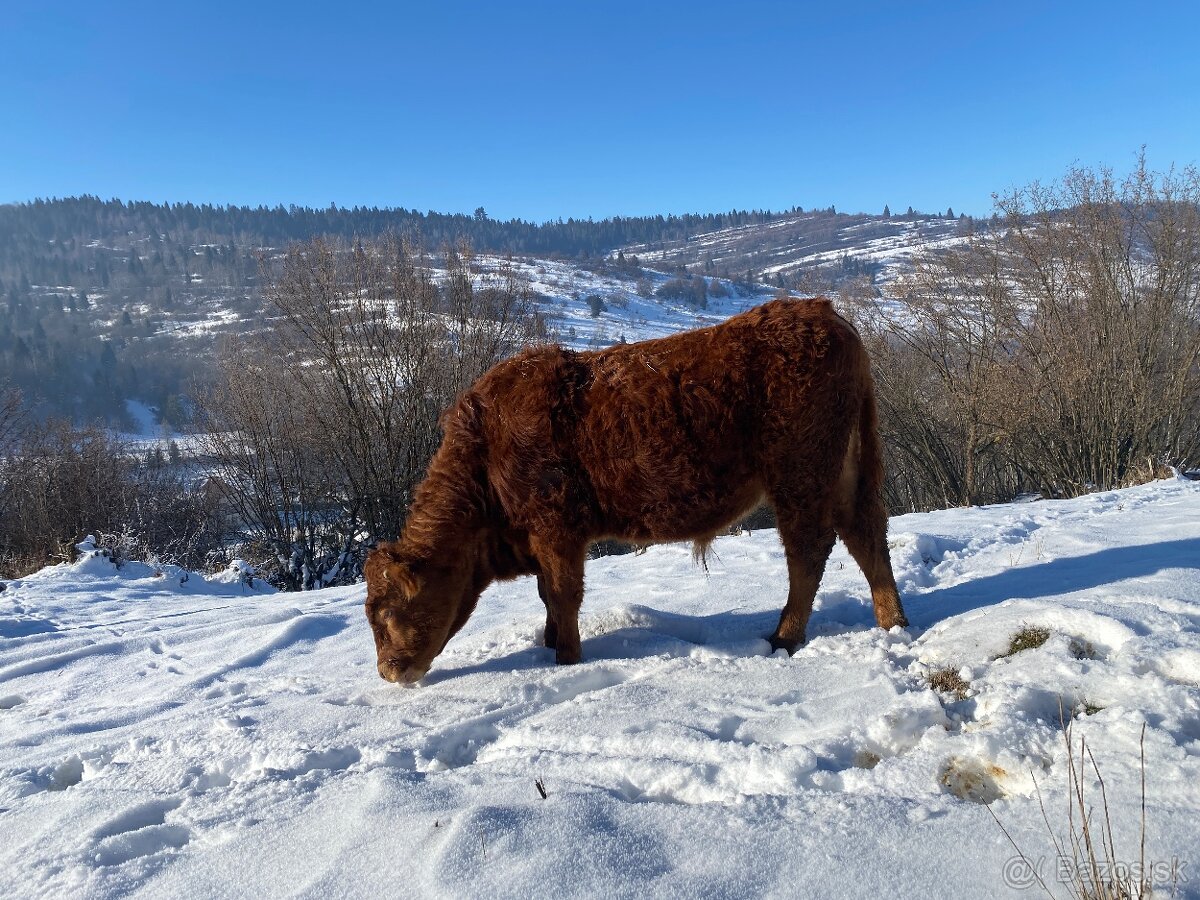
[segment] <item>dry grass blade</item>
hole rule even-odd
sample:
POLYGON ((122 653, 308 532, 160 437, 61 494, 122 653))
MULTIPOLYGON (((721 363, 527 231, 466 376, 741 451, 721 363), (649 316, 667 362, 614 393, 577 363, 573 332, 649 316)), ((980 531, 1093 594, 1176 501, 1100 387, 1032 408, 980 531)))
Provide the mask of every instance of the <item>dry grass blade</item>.
POLYGON ((1141 807, 1140 814, 1140 833, 1139 870, 1142 875, 1142 886, 1145 893, 1149 893, 1149 886, 1147 882, 1145 858, 1146 815, 1145 796, 1146 792, 1145 741, 1146 724, 1143 720, 1139 741, 1140 757, 1140 789, 1141 793, 1140 802, 1141 807))
MULTIPOLYGON (((1118 857, 1106 784, 1097 761, 1085 736, 1081 735, 1076 749, 1071 720, 1067 719, 1060 700, 1060 720, 1063 730, 1063 744, 1066 750, 1067 808, 1066 812, 1067 826, 1065 839, 1061 839, 1052 824, 1036 776, 1030 771, 1043 821, 1055 853, 1057 879, 1068 887, 1071 895, 1079 900, 1143 900, 1153 894, 1153 885, 1146 866, 1145 726, 1143 722, 1140 741, 1141 779, 1139 856, 1136 869, 1122 862, 1118 857), (1089 794, 1086 782, 1090 776, 1096 778, 1100 796, 1098 811, 1089 808, 1089 794)), ((1048 895, 1055 896, 1037 870, 989 806, 989 812, 1030 873, 1048 895)), ((1172 867, 1172 874, 1177 885, 1179 875, 1177 867, 1172 867)))
POLYGON ((1028 859, 990 806, 985 804, 985 807, 1021 860, 1028 868, 1041 888, 1052 899, 1054 895, 1046 884, 1042 877, 1038 866, 1028 859))

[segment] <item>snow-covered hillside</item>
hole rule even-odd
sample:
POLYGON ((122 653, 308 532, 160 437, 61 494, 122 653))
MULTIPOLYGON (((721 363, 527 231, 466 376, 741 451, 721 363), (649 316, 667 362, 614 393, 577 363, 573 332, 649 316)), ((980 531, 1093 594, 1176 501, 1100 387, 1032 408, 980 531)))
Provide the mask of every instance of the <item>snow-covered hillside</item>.
MULTIPOLYGON (((721 281, 729 296, 709 298, 705 309, 682 301, 639 296, 635 279, 600 275, 567 262, 540 259, 510 260, 484 255, 476 260, 483 271, 493 271, 502 264, 509 265, 527 281, 538 311, 546 321, 554 340, 576 349, 600 349, 622 341, 630 342, 667 336, 682 331, 713 324, 772 299, 776 291, 766 287, 740 288, 721 281), (594 316, 586 298, 593 295, 600 297, 606 308, 594 316)), ((653 289, 670 280, 667 274, 647 270, 643 277, 653 289)))
POLYGON ((1159 880, 1175 860, 1181 896, 1200 895, 1200 484, 1180 479, 1075 499, 901 516, 891 520, 892 557, 913 625, 905 632, 873 629, 864 579, 839 545, 822 583, 807 645, 793 656, 770 655, 766 641, 787 589, 783 555, 773 530, 719 539, 706 576, 683 545, 589 562, 582 665, 559 668, 538 641, 543 611, 531 579, 493 586, 421 685, 405 689, 379 680, 359 587, 283 596, 130 565, 117 572, 101 557, 47 569, 0 592, 0 872, 11 896, 557 896, 1020 896, 1030 879, 988 809, 995 813, 1054 890, 1064 896, 1037 791, 1059 836, 1066 830, 1066 766, 1059 709, 1088 740, 1104 778, 1119 859, 1138 861, 1140 733, 1146 727, 1146 858, 1159 880), (946 665, 969 681, 965 697, 930 690, 926 676, 946 665), (1026 625, 1049 630, 1040 647, 1005 656, 1011 636, 1026 625))
POLYGON ((694 235, 685 240, 621 248, 626 255, 636 255, 644 265, 664 268, 680 264, 740 272, 751 270, 763 279, 780 273, 794 274, 824 266, 851 264, 874 272, 876 284, 884 285, 910 269, 916 257, 963 243, 962 223, 951 217, 925 216, 889 218, 861 215, 833 217, 822 212, 805 214, 694 235))

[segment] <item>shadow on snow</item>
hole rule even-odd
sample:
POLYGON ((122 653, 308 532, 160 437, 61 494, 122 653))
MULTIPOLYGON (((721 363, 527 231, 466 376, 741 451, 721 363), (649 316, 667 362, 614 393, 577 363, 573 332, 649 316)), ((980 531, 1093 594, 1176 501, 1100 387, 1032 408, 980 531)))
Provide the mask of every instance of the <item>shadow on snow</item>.
MULTIPOLYGON (((1088 554, 1017 567, 949 586, 904 595, 905 609, 914 628, 920 632, 945 619, 1014 599, 1028 599, 1074 593, 1175 568, 1200 569, 1200 538, 1105 549, 1088 554)), ((778 611, 741 612, 730 611, 700 616, 683 615, 634 604, 620 612, 627 623, 598 635, 586 636, 582 643, 585 661, 647 658, 655 656, 687 656, 698 646, 738 656, 765 655, 770 651, 766 639, 778 621, 778 611)), ((820 593, 809 626, 809 638, 867 629, 874 625, 873 611, 864 582, 861 592, 827 591, 820 593)), ((553 650, 536 646, 459 667, 435 669, 426 679, 430 684, 466 674, 537 669, 553 664, 553 650)), ((780 589, 781 606, 786 592, 780 589)))

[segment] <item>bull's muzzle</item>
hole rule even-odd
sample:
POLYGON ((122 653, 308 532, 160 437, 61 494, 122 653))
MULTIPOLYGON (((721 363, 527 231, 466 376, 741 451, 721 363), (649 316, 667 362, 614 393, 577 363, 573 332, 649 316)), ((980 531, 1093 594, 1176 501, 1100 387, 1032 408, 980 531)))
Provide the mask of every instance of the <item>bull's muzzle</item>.
POLYGON ((413 684, 419 681, 428 672, 428 667, 419 667, 393 660, 378 662, 378 671, 382 679, 394 683, 413 684))

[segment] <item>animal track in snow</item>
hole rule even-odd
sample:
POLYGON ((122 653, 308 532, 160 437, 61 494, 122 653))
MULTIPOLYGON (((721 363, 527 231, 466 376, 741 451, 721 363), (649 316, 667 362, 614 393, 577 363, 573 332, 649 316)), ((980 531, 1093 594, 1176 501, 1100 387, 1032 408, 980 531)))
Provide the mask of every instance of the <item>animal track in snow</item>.
POLYGON ((348 746, 331 748, 323 750, 310 750, 305 752, 297 765, 278 770, 268 768, 264 769, 265 773, 279 778, 290 779, 298 778, 309 773, 322 770, 337 771, 346 769, 360 761, 361 753, 356 747, 348 746))
POLYGON ((17 615, 0 617, 0 639, 7 638, 24 638, 32 635, 53 633, 58 630, 54 623, 38 616, 17 615))
POLYGON ((186 785, 193 794, 203 794, 212 789, 228 787, 233 783, 233 779, 221 765, 210 768, 205 768, 201 766, 195 766, 187 772, 189 780, 186 785))
POLYGON ((180 850, 190 842, 192 835, 190 830, 184 826, 172 824, 150 825, 137 831, 114 836, 96 847, 94 857, 96 864, 100 866, 113 866, 168 850, 180 850))
POLYGON ((380 768, 413 771, 417 769, 416 753, 409 748, 393 749, 347 745, 322 748, 306 748, 283 753, 234 755, 189 767, 180 786, 189 796, 201 796, 211 791, 298 780, 316 772, 329 778, 352 769, 356 775, 380 768))
POLYGON ((96 775, 112 761, 112 753, 105 751, 96 751, 90 753, 70 755, 58 763, 22 770, 10 770, 0 773, 5 775, 2 793, 8 797, 23 797, 42 792, 60 792, 65 791, 96 775))
POLYGON ((129 808, 93 831, 94 859, 99 866, 117 865, 169 849, 180 849, 191 841, 191 830, 181 825, 165 823, 166 815, 179 807, 181 801, 172 799, 151 801, 129 808))
POLYGON ((200 696, 205 699, 216 699, 228 697, 237 697, 246 693, 247 685, 243 682, 219 682, 201 693, 200 696))
POLYGON ((135 831, 151 825, 160 825, 164 823, 166 814, 178 808, 181 801, 170 799, 168 800, 155 800, 139 804, 123 811, 93 831, 92 838, 96 842, 131 831, 135 831))
POLYGON ((742 717, 737 715, 729 715, 721 719, 712 735, 716 740, 724 742, 736 742, 749 745, 755 742, 737 736, 738 730, 744 725, 746 720, 742 717))

